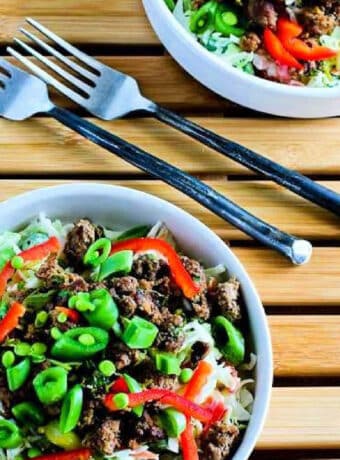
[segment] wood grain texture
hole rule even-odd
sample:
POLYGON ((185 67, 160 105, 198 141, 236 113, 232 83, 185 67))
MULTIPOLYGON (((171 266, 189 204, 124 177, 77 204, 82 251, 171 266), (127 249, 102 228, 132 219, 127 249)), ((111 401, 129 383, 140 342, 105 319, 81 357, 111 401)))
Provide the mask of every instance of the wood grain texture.
POLYGON ((340 339, 340 315, 289 315, 268 316, 274 353, 274 372, 276 377, 338 377, 340 374, 340 359, 337 351, 339 347, 340 339))
MULTIPOLYGON (((78 174, 96 175, 129 174, 138 172, 135 168, 96 146, 53 120, 46 118, 38 118, 19 123, 0 120, 0 153, 2 161, 1 174, 36 174, 50 176, 62 174, 74 177, 78 174)), ((340 173, 340 157, 338 153, 337 137, 333 134, 340 129, 340 119, 306 121, 302 120, 277 120, 205 118, 193 118, 199 123, 257 151, 286 166, 308 174, 327 175, 340 173)), ((96 123, 179 167, 192 173, 209 174, 217 173, 221 175, 250 174, 249 170, 192 140, 186 136, 154 120, 148 119, 96 122, 96 123)))
POLYGON ((23 25, 23 18, 29 16, 40 21, 46 26, 70 41, 77 43, 106 44, 122 44, 153 45, 159 43, 145 16, 141 2, 137 0, 112 1, 96 0, 94 8, 93 0, 47 0, 31 0, 27 2, 19 0, 2 1, 0 7, 0 14, 1 26, 0 39, 2 43, 9 43, 16 32, 18 26, 23 25))
POLYGON ((271 405, 263 433, 257 445, 258 449, 331 449, 340 448, 340 387, 310 387, 306 388, 300 387, 283 388, 273 388, 271 405))
MULTIPOLYGON (((340 238, 340 228, 337 217, 277 186, 267 182, 243 181, 235 181, 229 182, 223 179, 207 181, 207 183, 228 197, 259 217, 286 231, 304 238, 315 239, 328 239, 337 242, 340 238)), ((244 240, 249 239, 246 235, 209 211, 182 193, 159 181, 141 180, 124 181, 105 181, 109 183, 128 186, 160 197, 182 208, 202 221, 223 238, 229 240, 244 240)), ((4 199, 17 193, 62 182, 49 180, 43 181, 26 180, 22 181, 3 181, 0 184, 3 184, 0 193, 0 199, 4 199)), ((322 182, 327 186, 340 192, 340 182, 322 182)))
MULTIPOLYGON (((294 266, 287 260, 273 251, 262 248, 248 248, 235 246, 233 249, 254 281, 264 304, 276 306, 304 306, 308 307, 324 305, 336 307, 340 305, 339 283, 340 269, 338 261, 340 257, 340 248, 316 247, 311 260, 306 266, 294 266)), ((33 181, 35 180, 7 181, 2 180, 0 184, 0 199, 2 200, 22 192, 43 186, 53 185, 64 181, 33 181)), ((119 185, 127 185, 147 191, 152 191, 152 181, 143 183, 122 181, 111 181, 119 185)))

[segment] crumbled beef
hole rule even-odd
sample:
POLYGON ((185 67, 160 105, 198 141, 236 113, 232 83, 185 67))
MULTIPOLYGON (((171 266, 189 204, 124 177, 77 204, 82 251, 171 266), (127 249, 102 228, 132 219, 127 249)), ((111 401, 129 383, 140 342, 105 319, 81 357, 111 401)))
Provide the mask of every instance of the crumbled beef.
POLYGON ((180 349, 183 344, 184 340, 184 333, 179 330, 173 327, 171 327, 166 330, 160 331, 155 342, 155 346, 160 349, 169 352, 176 352, 180 349))
POLYGON ((10 392, 8 388, 7 382, 5 376, 5 374, 2 370, 0 373, 0 393, 1 409, 0 414, 6 418, 10 418, 12 416, 11 411, 11 404, 13 397, 13 393, 10 392))
POLYGON ((206 284, 207 282, 206 277, 203 266, 197 261, 186 256, 181 256, 180 258, 185 268, 191 276, 196 283, 200 285, 201 291, 205 289, 206 289, 206 284))
POLYGON ((201 292, 201 294, 195 297, 192 302, 192 308, 196 316, 204 320, 208 320, 211 314, 211 310, 209 305, 205 294, 201 292))
POLYGON ((321 8, 317 6, 310 8, 303 8, 299 15, 299 19, 304 28, 304 35, 311 36, 326 34, 331 34, 337 24, 337 21, 335 16, 331 14, 328 14, 321 8))
POLYGON ((64 282, 65 278, 65 273, 63 269, 59 264, 56 254, 52 253, 46 259, 41 265, 39 269, 36 274, 37 278, 43 281, 45 288, 53 288, 59 285, 64 282))
POLYGON ((137 308, 137 305, 135 301, 132 297, 125 295, 118 301, 120 313, 124 316, 128 318, 132 317, 135 313, 137 308))
POLYGON ((75 223, 73 227, 68 234, 64 250, 65 255, 69 263, 75 266, 82 266, 83 258, 87 250, 92 243, 97 239, 103 236, 103 230, 99 227, 93 224, 90 220, 86 219, 81 219, 75 223))
POLYGON ((65 279, 61 287, 61 289, 63 289, 69 292, 74 293, 81 292, 85 292, 89 291, 90 286, 89 285, 82 276, 76 273, 66 273, 65 275, 65 279))
POLYGON ((225 316, 231 321, 238 321, 241 317, 241 308, 239 303, 240 287, 240 283, 234 278, 232 278, 228 281, 223 283, 219 283, 214 294, 216 301, 217 309, 217 313, 221 314, 225 316))
POLYGON ((125 277, 117 278, 113 278, 111 281, 111 285, 113 289, 112 293, 118 296, 123 295, 131 294, 135 294, 138 288, 138 280, 132 276, 123 276, 125 277))
POLYGON ((48 328, 48 333, 53 327, 57 327, 61 332, 65 332, 74 327, 80 325, 67 319, 65 322, 60 322, 58 321, 58 317, 60 313, 60 311, 54 309, 50 311, 49 315, 49 319, 47 324, 48 328))
POLYGON ((173 375, 166 375, 158 373, 152 376, 152 383, 151 380, 149 385, 146 385, 150 388, 154 388, 152 387, 158 388, 175 391, 178 385, 178 380, 177 376, 173 375))
POLYGON ((116 367, 119 371, 131 365, 135 365, 139 363, 144 355, 138 350, 131 349, 121 342, 111 342, 106 350, 106 357, 114 362, 116 367))
POLYGON ((86 435, 83 441, 83 445, 93 451, 96 451, 103 455, 113 455, 114 452, 122 447, 121 442, 121 421, 108 418, 102 422, 98 428, 94 428, 88 435, 86 435))
POLYGON ((155 258, 148 254, 144 254, 135 259, 132 268, 131 274, 139 279, 144 279, 149 281, 153 281, 164 276, 169 275, 169 268, 167 263, 162 259, 155 258))
POLYGON ((143 416, 134 424, 130 439, 128 442, 128 447, 132 449, 136 449, 140 444, 145 443, 151 443, 156 442, 165 438, 165 434, 163 430, 158 426, 150 415, 147 410, 144 410, 143 416))
POLYGON ((211 426, 206 434, 201 441, 201 449, 203 453, 201 458, 205 460, 226 460, 230 453, 232 446, 237 438, 239 434, 239 430, 236 426, 231 424, 229 425, 221 421, 211 426))
POLYGON ((249 32, 240 39, 240 45, 241 49, 247 52, 253 52, 257 51, 261 44, 261 40, 259 36, 254 32, 249 32))
POLYGON ((277 13, 272 2, 265 0, 249 0, 247 10, 248 15, 250 20, 257 25, 263 27, 263 28, 268 27, 272 29, 275 29, 278 17, 277 13))

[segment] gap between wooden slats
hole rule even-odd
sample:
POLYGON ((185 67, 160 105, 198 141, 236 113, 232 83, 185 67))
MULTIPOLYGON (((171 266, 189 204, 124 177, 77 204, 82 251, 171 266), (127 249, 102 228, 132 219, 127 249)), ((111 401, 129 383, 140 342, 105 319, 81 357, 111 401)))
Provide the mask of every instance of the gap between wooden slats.
MULTIPOLYGON (((0 120, 0 136, 1 174, 30 174, 49 175, 57 174, 72 175, 79 174, 108 176, 114 174, 132 174, 140 173, 137 169, 81 137, 53 120, 46 118, 38 118, 19 123, 0 120)), ((204 118, 193 118, 199 123, 257 151, 286 166, 308 174, 319 175, 340 174, 340 159, 337 140, 333 133, 340 129, 340 119, 318 120, 279 120, 204 118)), ((209 174, 241 175, 250 174, 249 170, 178 132, 154 120, 148 119, 125 120, 105 122, 91 119, 96 123, 179 167, 192 173, 209 174)))
MULTIPOLYGON (((310 307, 322 305, 332 307, 340 307, 339 288, 340 266, 339 267, 340 247, 315 247, 312 259, 306 266, 294 266, 286 259, 271 250, 255 247, 233 247, 234 251, 244 265, 254 282, 265 305, 278 306, 291 306, 310 307)), ((54 181, 30 181, 8 181, 2 180, 0 184, 0 199, 5 199, 27 190, 62 182, 54 181)), ((117 184, 132 185, 129 181, 116 181, 117 184)), ((302 214, 296 224, 298 228, 302 220, 302 214)))
POLYGON ((138 0, 111 1, 101 0, 96 0, 95 7, 92 0, 47 0, 31 0, 24 3, 19 0, 3 1, 0 9, 1 31, 0 38, 1 42, 7 43, 12 40, 18 26, 23 24, 23 17, 30 16, 42 22, 48 27, 68 40, 78 43, 106 44, 134 44, 143 45, 159 43, 146 18, 143 10, 142 3, 138 0))

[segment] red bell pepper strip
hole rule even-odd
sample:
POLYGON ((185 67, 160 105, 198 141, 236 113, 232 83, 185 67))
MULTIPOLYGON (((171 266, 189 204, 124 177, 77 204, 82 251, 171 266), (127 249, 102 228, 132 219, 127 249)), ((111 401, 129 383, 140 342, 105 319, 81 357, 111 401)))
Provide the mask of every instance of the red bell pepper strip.
MULTIPOLYGON (((133 408, 148 402, 158 401, 162 404, 165 404, 173 407, 189 417, 193 417, 202 422, 208 422, 211 418, 212 414, 210 410, 204 408, 171 391, 163 389, 149 389, 151 390, 146 390, 136 393, 132 393, 128 395, 129 399, 128 407, 133 408)), ((113 411, 118 410, 114 402, 114 394, 107 394, 104 398, 104 405, 108 410, 113 411)))
POLYGON ((194 401, 198 397, 202 390, 202 389, 206 384, 210 375, 212 374, 213 368, 211 364, 206 361, 200 361, 190 381, 187 385, 184 392, 184 397, 189 400, 194 401))
POLYGON ((129 389, 127 384, 124 378, 123 377, 119 377, 111 386, 110 388, 110 392, 114 394, 121 393, 129 393, 129 389))
POLYGON ((26 309, 22 304, 18 302, 14 302, 8 311, 5 316, 0 322, 0 343, 8 336, 8 334, 18 326, 20 318, 25 314, 26 309))
POLYGON ((279 63, 279 64, 298 69, 303 69, 303 65, 299 63, 295 57, 286 50, 278 37, 267 27, 264 32, 264 44, 266 49, 272 58, 279 63))
POLYGON ((297 38, 302 33, 303 29, 299 24, 284 18, 280 18, 277 25, 278 37, 286 50, 295 58, 307 61, 318 61, 328 59, 336 56, 337 52, 327 47, 315 45, 316 46, 310 46, 302 40, 297 38))
POLYGON ((47 454, 36 457, 35 456, 35 460, 89 460, 91 456, 91 453, 89 449, 85 448, 80 448, 82 449, 76 449, 76 450, 60 452, 47 454))
POLYGON ((193 298, 199 293, 200 289, 198 285, 194 282, 182 263, 178 255, 171 245, 162 239, 154 238, 132 238, 134 239, 127 240, 113 244, 111 251, 111 254, 124 250, 141 251, 153 250, 157 251, 167 258, 172 275, 176 283, 182 290, 184 294, 187 298, 193 298))
POLYGON ((211 411, 212 415, 210 421, 205 424, 203 432, 206 433, 212 425, 221 420, 224 416, 227 411, 226 407, 222 401, 217 401, 212 398, 204 404, 204 407, 211 411))
POLYGON ((183 460, 199 460, 197 445, 195 439, 194 434, 193 427, 189 419, 187 419, 187 423, 186 428, 180 437, 180 442, 182 453, 183 460))
MULTIPOLYGON (((59 252, 60 248, 61 248, 59 240, 55 237, 51 237, 47 241, 19 253, 18 256, 22 257, 26 262, 29 261, 39 260, 49 255, 50 253, 59 252)), ((3 269, 0 273, 0 296, 2 296, 6 290, 7 282, 11 279, 15 272, 14 268, 12 266, 10 261, 6 263, 3 269)))
POLYGON ((80 314, 76 310, 61 306, 57 306, 56 305, 55 310, 66 315, 69 320, 75 323, 78 323, 80 319, 80 314))

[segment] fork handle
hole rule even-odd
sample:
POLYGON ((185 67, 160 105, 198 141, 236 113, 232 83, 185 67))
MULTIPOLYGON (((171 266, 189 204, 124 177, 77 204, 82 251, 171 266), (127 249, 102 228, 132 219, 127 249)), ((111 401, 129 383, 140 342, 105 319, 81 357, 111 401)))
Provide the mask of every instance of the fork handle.
POLYGON ((66 110, 59 107, 55 107, 48 113, 60 122, 90 140, 156 178, 160 179, 184 193, 249 235, 283 254, 296 264, 302 264, 307 262, 311 255, 312 248, 310 243, 283 232, 252 215, 207 185, 192 176, 154 156, 66 110))
POLYGON ((235 142, 221 136, 167 109, 156 104, 151 103, 146 110, 154 115, 159 120, 179 130, 224 155, 254 171, 268 178, 310 201, 340 216, 340 194, 337 193, 317 183, 303 175, 287 168, 235 142))

